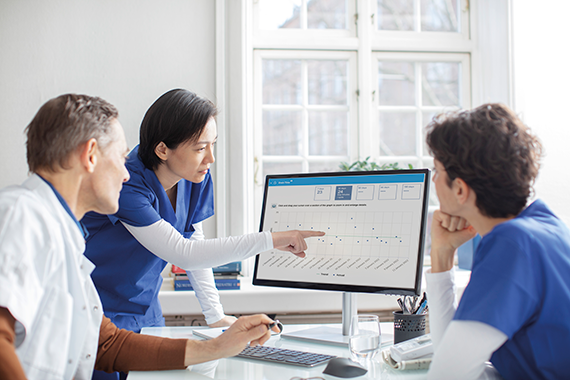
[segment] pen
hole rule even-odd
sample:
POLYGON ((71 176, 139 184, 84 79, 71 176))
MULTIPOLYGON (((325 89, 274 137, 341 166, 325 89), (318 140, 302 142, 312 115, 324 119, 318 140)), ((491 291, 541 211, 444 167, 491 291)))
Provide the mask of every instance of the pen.
POLYGON ((424 311, 427 305, 427 299, 424 299, 420 306, 415 313, 416 314, 422 314, 424 311))
POLYGON ((427 296, 425 292, 424 292, 422 297, 418 305, 418 309, 414 310, 413 313, 413 314, 417 314, 417 312, 425 300, 426 302, 427 300, 427 296))
POLYGON ((407 308, 401 298, 398 298, 397 301, 402 310, 403 313, 405 314, 409 314, 409 312, 407 308))
MULTIPOLYGON (((411 314, 412 312, 413 314, 416 309, 416 305, 419 298, 418 296, 413 296, 411 303, 410 308, 409 307, 411 314)), ((421 306, 421 301, 419 305, 418 303, 418 308, 420 304, 421 306)))

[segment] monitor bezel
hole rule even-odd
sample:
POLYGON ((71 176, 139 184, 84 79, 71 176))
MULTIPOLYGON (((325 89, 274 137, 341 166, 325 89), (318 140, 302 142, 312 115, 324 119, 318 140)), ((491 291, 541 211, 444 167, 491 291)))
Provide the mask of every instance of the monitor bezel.
POLYGON ((349 292, 354 293, 364 293, 398 295, 420 295, 423 270, 424 250, 426 236, 431 170, 427 169, 420 169, 384 170, 370 171, 353 171, 331 172, 307 173, 281 174, 271 174, 266 176, 264 188, 264 194, 261 214, 259 231, 263 232, 265 213, 267 200, 269 180, 274 179, 313 177, 353 176, 370 175, 409 174, 424 174, 424 189, 422 207, 422 219, 420 223, 420 237, 418 253, 418 262, 414 284, 412 288, 398 288, 375 286, 343 285, 320 283, 273 280, 263 279, 257 278, 260 254, 256 255, 253 276, 253 285, 286 288, 294 288, 315 290, 349 292))

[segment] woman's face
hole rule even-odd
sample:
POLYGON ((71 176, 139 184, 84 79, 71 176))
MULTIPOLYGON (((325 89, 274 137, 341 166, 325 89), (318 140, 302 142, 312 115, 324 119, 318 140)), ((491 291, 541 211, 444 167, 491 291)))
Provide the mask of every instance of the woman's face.
POLYGON ((167 158, 163 164, 170 173, 177 177, 183 178, 194 183, 199 183, 203 181, 211 164, 215 162, 214 151, 214 145, 217 139, 217 126, 214 118, 210 118, 199 138, 195 141, 182 143, 174 150, 167 149, 167 158))

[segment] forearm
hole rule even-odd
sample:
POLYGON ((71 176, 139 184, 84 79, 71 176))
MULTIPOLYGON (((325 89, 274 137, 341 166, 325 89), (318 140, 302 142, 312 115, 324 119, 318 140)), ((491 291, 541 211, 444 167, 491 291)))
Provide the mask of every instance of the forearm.
POLYGON ((428 379, 432 380, 459 379, 465 380, 486 379, 502 379, 494 369, 486 363, 494 352, 508 339, 505 334, 495 328, 483 323, 474 321, 452 321, 448 327, 440 344, 435 351, 428 375, 428 379))
POLYGON ((432 340, 436 349, 454 315, 457 308, 454 279, 454 270, 438 273, 432 273, 430 269, 426 274, 426 279, 429 310, 430 316, 429 321, 432 340))
POLYGON ((7 309, 3 308, 0 308, 0 379, 26 380, 26 376, 16 353, 15 346, 14 347, 15 338, 14 319, 7 309))
POLYGON ((182 369, 186 368, 187 339, 172 339, 138 334, 117 328, 108 318, 103 317, 100 331, 99 344, 95 369, 107 372, 139 370, 157 370, 182 369))
POLYGON ((166 221, 162 220, 149 226, 143 227, 135 227, 122 223, 132 235, 146 248, 159 257, 186 270, 190 270, 210 268, 234 261, 240 261, 262 252, 273 248, 271 234, 267 232, 247 234, 242 236, 202 240, 191 240, 184 237, 166 221))
POLYGON ((452 270, 454 263, 454 256, 455 250, 441 247, 439 248, 433 248, 430 254, 431 260, 431 273, 437 273, 446 272, 452 270))
MULTIPOLYGON (((201 307, 204 316, 208 325, 211 325, 221 320, 225 315, 219 299, 219 294, 214 281, 212 270, 209 268, 205 269, 199 269, 188 271, 186 271, 188 278, 191 283, 201 307)), ((193 241, 203 241, 205 237, 202 226, 202 222, 192 224, 195 230, 190 239, 193 241)))
POLYGON ((20 363, 14 347, 6 338, 0 335, 0 379, 25 380, 26 376, 20 363))
POLYGON ((219 299, 219 294, 217 290, 211 269, 201 269, 199 270, 187 271, 187 274, 194 290, 197 298, 199 302, 207 324, 210 325, 220 320, 225 316, 224 311, 219 299))

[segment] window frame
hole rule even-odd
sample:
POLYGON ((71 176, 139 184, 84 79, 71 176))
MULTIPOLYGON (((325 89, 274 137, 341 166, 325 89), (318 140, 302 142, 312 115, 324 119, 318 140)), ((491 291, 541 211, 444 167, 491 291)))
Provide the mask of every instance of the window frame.
MULTIPOLYGON (((253 195, 255 162, 252 150, 254 144, 253 131, 253 48, 285 49, 291 47, 292 40, 275 43, 269 43, 254 39, 252 13, 255 0, 216 0, 216 63, 216 101, 222 117, 218 117, 219 138, 227 140, 225 152, 217 155, 214 167, 216 194, 216 236, 221 237, 259 231, 259 215, 254 215, 253 195)), ((450 51, 469 53, 472 74, 471 85, 472 106, 491 101, 502 102, 512 107, 514 102, 512 21, 512 0, 469 0, 469 27, 471 39, 463 42, 459 48, 455 43, 449 46, 450 51)), ((362 100, 371 95, 372 83, 364 74, 358 77, 359 85, 359 123, 366 123, 371 111, 362 100)), ((366 57, 365 41, 359 41, 353 37, 338 39, 338 50, 358 49, 360 57, 366 57)), ((374 50, 407 51, 415 46, 385 40, 374 44, 374 50)), ((330 38, 322 38, 305 42, 305 48, 330 50, 330 38)), ((360 20, 364 19, 372 6, 367 0, 355 0, 360 20)), ((419 51, 430 50, 427 42, 414 47, 419 51)), ((371 52, 367 59, 358 61, 359 67, 370 64, 371 52)), ((363 28, 365 23, 357 23, 357 34, 363 28)), ((468 1, 462 0, 461 7, 465 7, 468 1)), ((220 153, 221 146, 219 142, 216 150, 220 153)))
POLYGON ((379 138, 378 133, 374 133, 369 130, 367 139, 363 139, 363 144, 368 143, 367 152, 379 162, 391 162, 396 158, 401 161, 411 162, 415 167, 426 167, 425 163, 434 164, 430 156, 424 152, 423 143, 425 136, 422 123, 422 112, 427 111, 441 112, 461 109, 471 108, 471 68, 469 55, 465 53, 433 53, 411 52, 373 52, 371 60, 371 83, 378 83, 378 61, 411 62, 415 63, 428 62, 457 62, 461 63, 460 86, 460 102, 459 107, 449 106, 424 106, 421 102, 422 97, 420 80, 421 74, 419 65, 415 65, 415 91, 417 99, 416 104, 403 106, 397 105, 379 105, 379 97, 375 96, 373 100, 373 106, 370 117, 373 126, 377 127, 379 123, 379 111, 394 112, 403 110, 416 112, 416 155, 381 156, 379 150, 379 138))
MULTIPOLYGON (((356 52, 344 51, 317 51, 295 50, 268 50, 256 49, 254 53, 253 71, 254 75, 254 105, 253 109, 254 115, 254 158, 255 162, 254 179, 254 199, 261 200, 263 195, 263 163, 296 162, 301 163, 302 171, 308 171, 310 163, 331 161, 331 159, 342 161, 350 160, 358 150, 358 106, 356 64, 356 52), (312 105, 308 104, 308 81, 306 70, 306 64, 302 64, 301 84, 302 88, 302 104, 269 105, 263 104, 263 96, 262 63, 263 59, 317 60, 344 60, 348 61, 347 84, 347 104, 342 106, 332 106, 312 105), (347 156, 309 155, 309 140, 308 121, 305 114, 313 108, 338 108, 346 108, 349 114, 347 156), (303 148, 299 155, 263 155, 263 136, 262 125, 263 111, 267 109, 301 110, 303 114, 302 129, 303 148)), ((260 215, 261 209, 261 202, 255 201, 255 215, 260 215)))
MULTIPOLYGON (((298 28, 292 29, 277 29, 273 30, 259 29, 259 17, 260 5, 259 1, 254 1, 251 8, 252 18, 252 45, 257 49, 273 49, 277 46, 286 49, 294 49, 300 46, 310 49, 338 49, 339 46, 349 47, 353 47, 356 42, 356 25, 355 18, 357 3, 352 0, 346 0, 347 5, 346 9, 347 13, 346 20, 348 29, 329 29, 331 30, 298 28)), ((308 0, 301 0, 301 14, 300 12, 301 23, 306 23, 307 15, 307 6, 308 0)))

